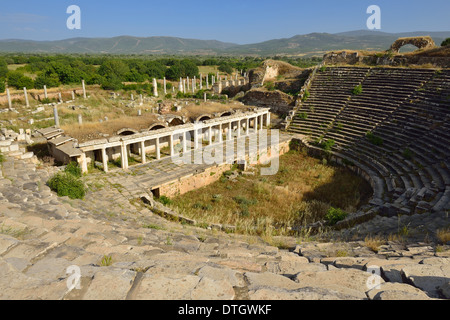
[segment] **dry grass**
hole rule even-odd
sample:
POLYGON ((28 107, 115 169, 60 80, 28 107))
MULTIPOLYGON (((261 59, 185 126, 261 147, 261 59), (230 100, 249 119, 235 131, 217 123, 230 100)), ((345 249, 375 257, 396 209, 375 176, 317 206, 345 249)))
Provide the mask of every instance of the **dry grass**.
POLYGON ((144 114, 139 117, 125 116, 105 122, 90 122, 79 125, 77 123, 73 123, 61 126, 65 133, 81 142, 90 139, 103 138, 102 134, 115 135, 120 129, 127 128, 131 128, 139 131, 144 130, 149 128, 151 124, 157 122, 157 115, 153 114, 144 114))
POLYGON ((192 191, 184 195, 174 198, 172 206, 181 214, 201 222, 236 225, 238 232, 246 234, 255 234, 270 237, 276 235, 285 235, 289 233, 289 229, 295 226, 308 224, 323 218, 331 205, 348 210, 356 207, 365 201, 366 196, 362 190, 370 194, 370 188, 364 180, 341 168, 323 165, 320 160, 308 157, 292 151, 280 157, 280 169, 277 175, 271 176, 239 176, 236 182, 231 181, 224 177, 207 187, 192 191))
POLYGON ((371 250, 376 253, 378 253, 380 246, 384 244, 385 242, 385 240, 379 236, 371 237, 373 236, 367 236, 364 241, 365 242, 365 246, 371 250))
POLYGON ((444 244, 450 242, 450 227, 447 227, 449 228, 437 230, 437 237, 440 242, 444 244))

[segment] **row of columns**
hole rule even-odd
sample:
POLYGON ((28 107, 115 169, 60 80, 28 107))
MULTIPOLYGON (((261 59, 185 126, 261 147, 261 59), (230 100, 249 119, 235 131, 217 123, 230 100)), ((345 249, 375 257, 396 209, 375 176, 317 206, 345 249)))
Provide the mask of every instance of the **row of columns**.
MULTIPOLYGON (((223 132, 225 128, 227 129, 226 140, 230 140, 234 139, 233 132, 236 129, 235 137, 247 136, 251 134, 250 129, 250 124, 253 120, 253 133, 257 133, 258 131, 263 129, 264 123, 264 116, 262 113, 261 115, 253 116, 237 120, 232 120, 226 124, 222 123, 216 124, 211 124, 210 126, 199 129, 192 130, 194 136, 193 143, 193 150, 199 149, 199 131, 201 130, 202 138, 207 132, 208 145, 212 145, 213 143, 213 136, 218 136, 218 140, 214 142, 215 143, 219 143, 223 142, 223 132), (217 133, 213 135, 213 127, 215 127, 218 126, 217 133), (243 133, 243 121, 245 121, 245 130, 243 133), (237 126, 233 125, 237 122, 237 126)), ((168 136, 170 155, 172 158, 175 154, 174 141, 174 137, 179 135, 183 153, 188 152, 188 132, 191 130, 187 130, 181 133, 172 133, 168 136)), ((164 137, 158 137, 156 138, 152 138, 138 142, 140 144, 139 149, 142 164, 147 163, 145 147, 145 142, 148 141, 155 140, 156 159, 161 160, 161 144, 160 139, 164 137)), ((128 160, 129 150, 129 146, 134 143, 127 144, 126 141, 122 141, 120 153, 122 169, 127 170, 129 165, 128 160)), ((106 148, 102 148, 101 151, 103 168, 105 172, 108 172, 108 158, 106 148)), ((265 125, 269 127, 270 121, 270 113, 266 113, 265 125)), ((82 163, 81 168, 85 168, 87 172, 87 164, 82 163)), ((83 154, 84 158, 80 158, 82 162, 86 161, 85 155, 83 154)))
MULTIPOLYGON (((12 109, 12 102, 9 88, 6 88, 6 92, 7 96, 8 104, 9 109, 12 109)), ((26 107, 30 107, 28 96, 27 89, 25 86, 23 89, 25 100, 26 107)), ((86 93, 85 82, 83 79, 82 81, 83 98, 86 99, 86 93)), ((44 85, 44 98, 46 99, 48 98, 48 94, 46 85, 44 85)), ((63 102, 62 99, 61 93, 58 93, 58 98, 60 102, 63 102)), ((72 100, 75 100, 75 94, 73 90, 72 93, 72 100)))

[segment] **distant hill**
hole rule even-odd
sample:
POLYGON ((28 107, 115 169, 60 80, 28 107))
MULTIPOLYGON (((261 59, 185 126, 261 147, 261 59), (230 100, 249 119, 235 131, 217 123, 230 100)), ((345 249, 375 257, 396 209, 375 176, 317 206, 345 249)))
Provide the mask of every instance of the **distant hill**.
POLYGON ((143 37, 123 36, 111 38, 77 38, 55 41, 7 40, 0 40, 0 52, 47 53, 92 53, 115 54, 145 54, 206 55, 229 54, 270 56, 279 54, 300 55, 321 55, 326 51, 347 49, 354 50, 386 50, 399 37, 430 35, 435 41, 437 45, 450 36, 450 32, 429 32, 423 31, 392 34, 383 32, 362 30, 334 34, 324 33, 314 33, 303 35, 299 35, 289 38, 271 40, 259 43, 242 45, 211 40, 186 39, 173 37, 143 37))
POLYGON ((96 53, 119 54, 189 54, 193 53, 198 54, 214 54, 218 51, 224 50, 230 47, 237 46, 236 44, 222 42, 214 40, 207 40, 185 39, 173 37, 152 37, 144 38, 128 36, 122 36, 111 38, 77 38, 55 41, 38 41, 16 40, 0 40, 0 52, 20 52, 29 53, 33 52, 48 53, 96 53))
POLYGON ((324 33, 314 33, 303 35, 297 35, 291 38, 271 40, 259 43, 239 46, 226 49, 227 52, 232 53, 265 55, 284 54, 304 54, 309 55, 320 54, 327 51, 348 49, 351 50, 375 50, 377 51, 389 49, 392 43, 400 37, 428 35, 432 37, 436 44, 440 45, 445 38, 450 37, 450 32, 416 32, 392 34, 381 32, 364 30, 334 34, 324 33))

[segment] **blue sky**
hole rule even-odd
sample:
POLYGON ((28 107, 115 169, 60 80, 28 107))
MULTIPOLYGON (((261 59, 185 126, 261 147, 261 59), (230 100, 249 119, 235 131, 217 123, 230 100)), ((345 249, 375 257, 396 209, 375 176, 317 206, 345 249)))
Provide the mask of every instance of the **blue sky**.
POLYGON ((369 16, 366 12, 369 5, 378 5, 381 9, 381 31, 388 32, 431 31, 450 31, 450 1, 446 0, 344 0, 338 1, 334 0, 270 0, 228 0, 224 1, 208 0, 143 0, 110 1, 100 0, 17 0, 3 2, 0 8, 0 39, 54 40, 78 37, 110 37, 122 35, 130 35, 142 37, 155 36, 171 36, 200 39, 211 39, 242 44, 259 42, 277 38, 287 38, 295 35, 316 32, 334 33, 355 30, 366 29, 366 22, 369 16), (68 30, 65 24, 70 15, 65 12, 69 5, 78 5, 81 9, 81 30, 68 30))

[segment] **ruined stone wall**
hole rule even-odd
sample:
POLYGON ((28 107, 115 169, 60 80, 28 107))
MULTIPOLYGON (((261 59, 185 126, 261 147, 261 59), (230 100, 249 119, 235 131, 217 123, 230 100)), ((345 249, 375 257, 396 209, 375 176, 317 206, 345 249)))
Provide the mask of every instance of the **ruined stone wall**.
POLYGON ((348 52, 344 51, 339 53, 334 52, 328 53, 324 56, 324 63, 327 65, 337 65, 342 64, 351 65, 362 64, 372 66, 394 66, 423 65, 431 64, 435 67, 450 68, 450 57, 430 57, 418 55, 394 55, 390 54, 365 56, 361 55, 357 52, 348 52))
POLYGON ((253 105, 260 107, 270 108, 270 112, 283 113, 288 113, 292 108, 295 104, 295 98, 289 95, 279 91, 269 91, 253 89, 246 93, 243 99, 244 104, 253 105))

